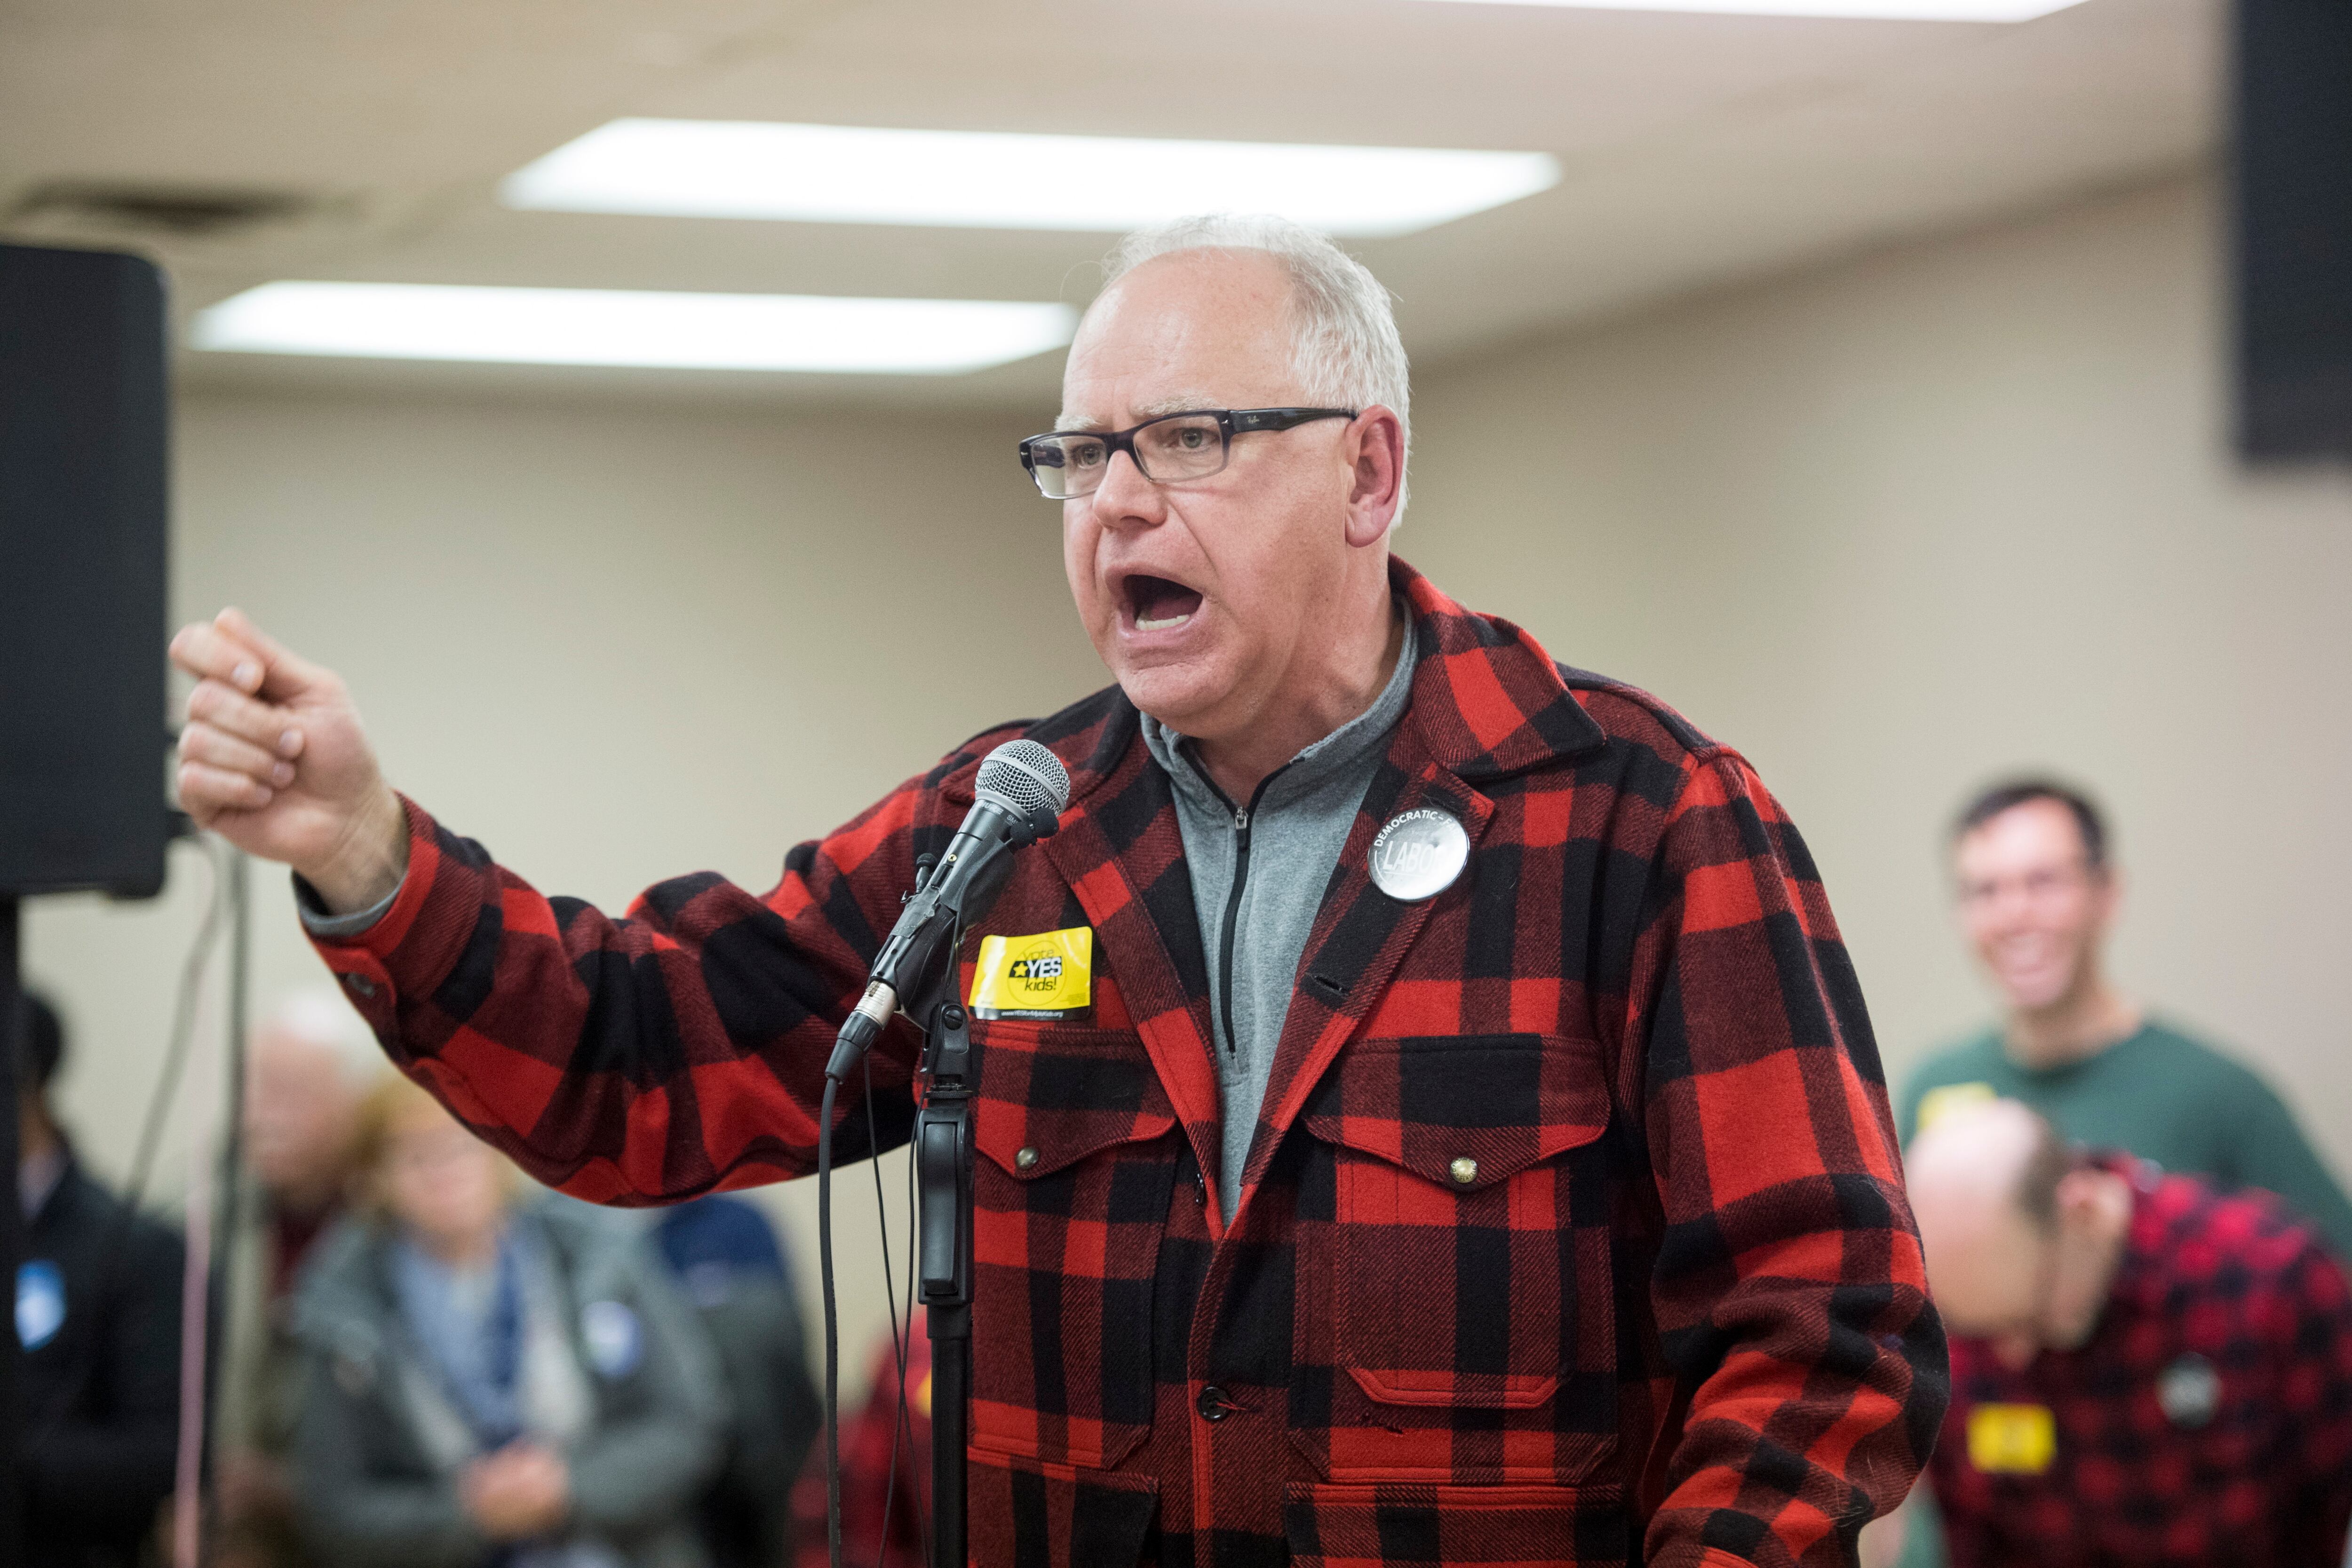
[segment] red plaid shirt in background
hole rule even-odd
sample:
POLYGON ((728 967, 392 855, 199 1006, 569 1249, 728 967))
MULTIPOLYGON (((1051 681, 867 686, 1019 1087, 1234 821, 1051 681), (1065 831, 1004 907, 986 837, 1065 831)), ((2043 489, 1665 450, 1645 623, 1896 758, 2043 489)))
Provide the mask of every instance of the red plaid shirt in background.
POLYGON ((2122 1156, 2105 1163, 2134 1181, 2135 1213, 2111 1298, 2089 1342, 2075 1352, 2045 1351, 2021 1373, 2004 1368, 1983 1341, 1951 1341, 1954 1396, 1932 1471, 1953 1568, 2028 1565, 2136 1568, 2339 1568, 2352 1510, 2352 1294, 2339 1268, 2268 1193, 2218 1194, 2206 1184, 2122 1156))
MULTIPOLYGON (((1113 687, 1050 719, 982 733, 829 837, 791 850, 780 885, 759 898, 706 872, 656 885, 622 920, 539 892, 412 805, 409 873, 389 913, 362 937, 321 948, 402 1068, 540 1178, 591 1201, 646 1204, 807 1173, 824 1062, 922 855, 945 848, 987 752, 1017 734, 1051 745, 1073 776, 1060 832, 1024 853, 978 937, 1093 929, 1092 1017, 1072 1022, 974 1020, 979 1079, 971 1543, 980 1564, 1419 1565, 1848 1563, 1861 1522, 1898 1500, 1925 1460, 1946 1397, 1944 1351, 1903 1188, 1884 1080, 1857 984, 1804 845, 1746 763, 1641 691, 1558 666, 1521 630, 1467 612, 1399 562, 1391 574, 1418 643, 1411 700, 1369 789, 1309 936, 1233 1216, 1208 1184, 1222 1138, 1207 973, 1170 783, 1141 743, 1137 710, 1113 687), (1434 899, 1399 903, 1372 886, 1366 854, 1383 822, 1418 807, 1451 813, 1473 843, 1469 868, 1434 899)), ((874 1051, 882 1142, 905 1140, 917 1037, 901 1023, 874 1051)), ((868 1117, 843 1106, 843 1158, 861 1153, 868 1117)))

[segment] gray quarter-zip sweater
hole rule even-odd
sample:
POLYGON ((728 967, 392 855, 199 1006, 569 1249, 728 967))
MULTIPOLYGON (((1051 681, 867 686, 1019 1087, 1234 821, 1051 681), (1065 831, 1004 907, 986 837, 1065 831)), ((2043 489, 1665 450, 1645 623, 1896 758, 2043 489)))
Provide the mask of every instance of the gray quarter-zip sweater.
POLYGON ((1305 749, 1261 783, 1250 803, 1231 802, 1195 761, 1191 742, 1147 714, 1140 719, 1144 742, 1171 780, 1209 973, 1221 1101, 1220 1210, 1230 1224, 1307 940, 1391 734, 1408 707, 1416 649, 1408 628, 1392 674, 1381 694, 1362 714, 1305 749))

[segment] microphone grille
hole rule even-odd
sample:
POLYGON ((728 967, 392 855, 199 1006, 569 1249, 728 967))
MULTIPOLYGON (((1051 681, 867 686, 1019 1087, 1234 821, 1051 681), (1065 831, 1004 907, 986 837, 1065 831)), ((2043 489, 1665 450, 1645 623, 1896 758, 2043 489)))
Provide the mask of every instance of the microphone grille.
POLYGON ((1035 742, 1024 739, 1008 742, 994 749, 982 762, 975 778, 975 793, 1006 799, 1024 814, 1043 805, 1057 816, 1067 805, 1070 783, 1065 767, 1053 751, 1035 742))

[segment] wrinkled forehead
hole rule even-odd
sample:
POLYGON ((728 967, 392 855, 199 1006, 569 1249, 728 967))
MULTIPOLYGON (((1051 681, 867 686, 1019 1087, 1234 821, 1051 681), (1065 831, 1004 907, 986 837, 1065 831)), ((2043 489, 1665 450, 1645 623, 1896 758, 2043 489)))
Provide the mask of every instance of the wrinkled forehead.
POLYGON ((1073 342, 1065 377, 1060 429, 1114 428, 1189 408, 1271 406, 1297 401, 1291 281, 1286 267, 1265 253, 1203 250, 1176 253, 1141 264, 1104 291, 1089 309, 1073 342))

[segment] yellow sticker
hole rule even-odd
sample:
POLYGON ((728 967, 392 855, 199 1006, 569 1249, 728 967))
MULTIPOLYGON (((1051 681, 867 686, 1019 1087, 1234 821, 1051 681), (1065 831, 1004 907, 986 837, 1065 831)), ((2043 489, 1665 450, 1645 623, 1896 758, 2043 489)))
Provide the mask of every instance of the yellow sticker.
POLYGON ((2050 1408, 2036 1405, 1989 1404, 1975 1407, 1969 1412, 1967 1435, 1969 1461, 1979 1472, 1998 1474, 2042 1474, 2049 1468, 2055 1453, 2054 1418, 2050 1408))
POLYGON ((973 1016, 985 1019, 1062 1020, 1084 1015, 1091 1006, 1091 929, 1078 927, 1024 936, 987 935, 982 942, 969 1005, 973 1016))
POLYGON ((1999 1097, 1991 1085, 1981 1080, 1946 1085, 1928 1090, 1923 1095, 1917 1110, 1916 1132, 1924 1133, 1940 1120, 1957 1110, 1993 1101, 1999 1097))

